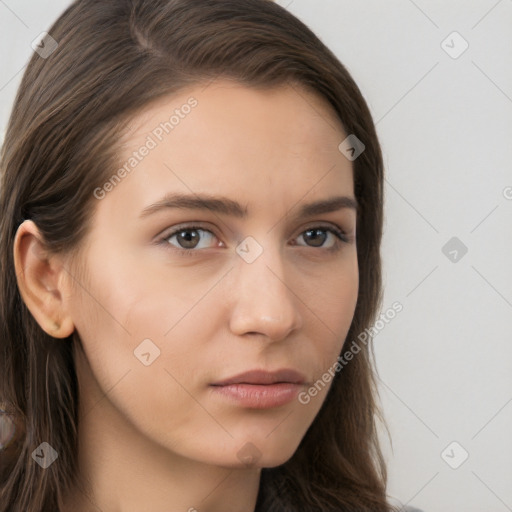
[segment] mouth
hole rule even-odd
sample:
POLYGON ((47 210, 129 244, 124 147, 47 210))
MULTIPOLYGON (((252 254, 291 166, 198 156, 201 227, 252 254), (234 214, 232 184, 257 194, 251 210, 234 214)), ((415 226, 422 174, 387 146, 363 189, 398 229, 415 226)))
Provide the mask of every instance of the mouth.
POLYGON ((214 386, 223 386, 237 384, 264 385, 269 385, 281 383, 304 384, 306 379, 300 372, 292 369, 283 369, 271 372, 263 370, 252 370, 233 376, 212 384, 214 386))
POLYGON ((265 409, 279 407, 293 401, 306 382, 305 377, 298 371, 291 369, 284 369, 272 372, 261 370, 251 370, 209 385, 217 396, 218 395, 239 406, 254 409, 265 409))

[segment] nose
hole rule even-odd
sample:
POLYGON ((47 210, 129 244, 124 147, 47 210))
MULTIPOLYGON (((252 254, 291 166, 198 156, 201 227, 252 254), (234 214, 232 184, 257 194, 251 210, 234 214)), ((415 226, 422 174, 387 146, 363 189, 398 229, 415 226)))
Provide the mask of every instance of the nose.
POLYGON ((233 333, 240 336, 248 334, 264 336, 270 341, 278 341, 284 339, 292 332, 301 328, 303 323, 299 308, 303 300, 293 289, 293 283, 287 280, 283 259, 278 250, 270 251, 267 247, 260 256, 250 263, 237 256, 236 265, 232 277, 235 285, 232 286, 230 328, 233 333))

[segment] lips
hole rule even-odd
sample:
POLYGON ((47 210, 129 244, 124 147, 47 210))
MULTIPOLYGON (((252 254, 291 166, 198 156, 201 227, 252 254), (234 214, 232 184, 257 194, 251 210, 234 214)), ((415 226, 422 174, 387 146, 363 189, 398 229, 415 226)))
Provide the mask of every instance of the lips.
POLYGON ((215 396, 239 407, 250 409, 269 409, 281 407, 294 401, 305 382, 305 377, 298 371, 291 369, 284 369, 276 371, 252 370, 223 380, 210 385, 215 396))
POLYGON ((300 372, 292 369, 283 369, 271 372, 263 370, 253 370, 239 374, 234 376, 212 384, 214 386, 226 386, 236 384, 265 385, 270 385, 279 383, 304 384, 306 379, 300 372))

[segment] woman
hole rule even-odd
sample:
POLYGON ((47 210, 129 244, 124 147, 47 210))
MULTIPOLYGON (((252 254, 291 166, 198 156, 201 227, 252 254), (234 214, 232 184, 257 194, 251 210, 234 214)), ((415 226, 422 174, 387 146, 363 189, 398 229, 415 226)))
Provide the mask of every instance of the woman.
POLYGON ((369 342, 348 360, 347 349, 374 321, 380 303, 383 167, 381 152, 367 104, 346 69, 304 24, 269 0, 78 0, 57 20, 32 57, 19 88, 1 155, 0 389, 3 423, 0 511, 272 511, 393 511, 386 499, 386 470, 377 437, 378 410, 369 342))

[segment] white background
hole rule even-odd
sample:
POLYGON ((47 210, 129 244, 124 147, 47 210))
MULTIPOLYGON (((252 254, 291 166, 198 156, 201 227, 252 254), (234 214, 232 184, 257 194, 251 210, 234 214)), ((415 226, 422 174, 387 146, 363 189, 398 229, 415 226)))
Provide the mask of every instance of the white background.
MULTIPOLYGON (((404 309, 375 338, 382 406, 393 438, 393 448, 382 435, 388 465, 390 496, 429 512, 512 512, 512 198, 512 169, 512 0, 433 1, 421 0, 354 1, 340 0, 281 0, 277 1, 309 25, 349 69, 370 105, 384 152, 386 168, 386 216, 383 249, 385 288, 383 311, 399 300, 404 309), (463 257, 456 247, 458 262, 452 262, 441 249, 454 236, 469 249, 463 257), (470 45, 458 58, 451 58, 441 44, 455 55, 464 44, 455 31, 470 45), (461 461, 465 451, 470 456, 455 470, 451 468, 461 461)), ((0 0, 0 135, 4 132, 12 102, 31 50, 30 43, 55 20, 70 2, 62 0, 0 0)))

